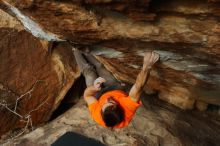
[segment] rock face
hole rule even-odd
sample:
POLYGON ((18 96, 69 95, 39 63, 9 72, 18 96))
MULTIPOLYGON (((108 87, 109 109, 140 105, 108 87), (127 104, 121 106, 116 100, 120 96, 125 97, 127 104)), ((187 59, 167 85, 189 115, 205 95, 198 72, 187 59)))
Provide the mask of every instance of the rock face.
MULTIPOLYGON (((160 101, 154 97, 148 97, 144 95, 143 104, 138 110, 135 116, 131 122, 128 127, 122 129, 112 130, 102 127, 96 124, 91 118, 88 110, 86 106, 84 101, 80 101, 72 108, 67 112, 50 123, 31 132, 15 140, 11 140, 4 144, 5 146, 9 146, 13 145, 20 146, 31 144, 31 145, 42 146, 48 146, 54 143, 57 139, 67 132, 72 131, 86 136, 97 140, 101 142, 106 145, 140 146, 156 146, 160 145, 165 146, 195 146, 193 145, 205 146, 209 145, 216 146, 220 143, 219 135, 218 135, 220 131, 218 123, 220 119, 214 119, 212 118, 211 122, 207 117, 213 117, 208 113, 203 113, 203 115, 198 111, 184 111, 160 101)), ((70 142, 74 140, 69 139, 70 142)))
MULTIPOLYGON (((72 52, 71 47, 65 43, 56 45, 53 52, 47 49, 52 45, 48 41, 40 40, 34 37, 28 32, 23 29, 18 21, 13 19, 11 16, 7 16, 7 20, 1 19, 2 22, 5 22, 5 26, 0 28, 0 35, 1 39, 0 46, 0 103, 0 114, 5 116, 0 119, 0 135, 8 131, 8 130, 26 126, 31 126, 46 122, 50 117, 52 113, 60 103, 68 90, 72 85, 75 79, 79 76, 79 72, 74 62, 74 58, 70 55, 72 52), (9 26, 7 21, 10 21, 9 26)), ((0 16, 6 16, 5 14, 0 16)))
MULTIPOLYGON (((0 24, 0 74, 0 113, 7 118, 0 119, 0 125, 4 125, 1 129, 0 134, 15 128, 34 125, 47 121, 62 100, 68 90, 79 75, 71 50, 71 45, 80 49, 88 48, 107 69, 120 81, 132 84, 141 68, 144 51, 154 51, 160 54, 160 61, 153 67, 148 83, 145 88, 146 93, 157 93, 159 98, 182 109, 191 109, 196 108, 204 112, 210 104, 215 105, 218 109, 220 105, 220 28, 219 24, 220 16, 220 0, 204 0, 198 1, 184 0, 140 0, 136 1, 130 0, 67 0, 63 1, 49 0, 1 0, 0 5, 0 24)), ((89 120, 85 105, 79 104, 65 115, 51 124, 35 131, 25 138, 32 143, 50 145, 54 139, 54 135, 60 135, 69 130, 80 132, 87 136, 95 138, 109 145, 119 144, 126 145, 217 145, 219 141, 219 116, 206 113, 184 111, 168 105, 161 101, 154 98, 155 102, 145 101, 148 106, 140 110, 138 118, 134 120, 132 125, 125 130, 112 132, 99 128, 89 120), (51 129, 55 129, 49 133, 51 139, 41 139, 46 134, 37 132, 51 129), (140 126, 143 120, 144 128, 140 126)))
MULTIPOLYGON (((57 39, 64 39, 69 41, 74 44, 89 45, 93 45, 93 50, 98 50, 98 55, 100 55, 103 63, 120 79, 132 83, 135 79, 142 62, 143 51, 153 50, 159 53, 161 57, 160 61, 154 70, 149 82, 149 86, 154 90, 158 91, 160 99, 167 101, 183 109, 192 109, 197 101, 207 104, 211 104, 220 105, 219 91, 220 79, 219 75, 220 69, 219 60, 220 36, 220 31, 218 23, 220 14, 219 2, 213 1, 200 1, 196 2, 188 1, 176 1, 172 0, 166 1, 155 1, 141 0, 140 2, 126 1, 117 2, 117 1, 71 1, 62 2, 54 1, 43 1, 39 0, 35 1, 27 0, 23 2, 7 0, 3 0, 3 4, 15 14, 22 23, 27 25, 28 21, 20 17, 20 12, 26 17, 32 19, 42 30, 50 32, 57 36, 57 39), (109 50, 112 54, 106 54, 109 50)), ((31 33, 36 34, 30 28, 31 33)))

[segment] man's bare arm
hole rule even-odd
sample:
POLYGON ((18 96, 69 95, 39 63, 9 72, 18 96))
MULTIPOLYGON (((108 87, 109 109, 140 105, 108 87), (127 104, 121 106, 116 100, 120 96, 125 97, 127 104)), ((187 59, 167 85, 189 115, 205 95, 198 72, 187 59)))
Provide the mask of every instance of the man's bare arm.
POLYGON ((86 88, 84 92, 84 96, 83 94, 84 98, 84 99, 88 105, 89 105, 97 101, 96 97, 95 99, 95 94, 98 92, 96 88, 94 86, 90 86, 86 88))
POLYGON ((88 105, 89 105, 97 101, 96 97, 95 99, 95 94, 99 91, 101 90, 101 84, 105 82, 105 79, 100 77, 98 78, 94 81, 94 85, 87 87, 84 92, 84 99, 88 105))
POLYGON ((129 95, 133 101, 138 102, 139 102, 141 93, 145 84, 146 84, 150 71, 150 69, 146 70, 144 70, 142 69, 140 73, 138 75, 135 83, 132 87, 129 93, 129 95))
POLYGON ((143 67, 141 71, 138 75, 134 85, 132 87, 129 93, 129 95, 133 101, 138 102, 139 102, 141 93, 143 89, 143 88, 147 81, 150 73, 151 68, 155 62, 159 59, 159 55, 157 53, 151 52, 146 52, 144 58, 143 67))

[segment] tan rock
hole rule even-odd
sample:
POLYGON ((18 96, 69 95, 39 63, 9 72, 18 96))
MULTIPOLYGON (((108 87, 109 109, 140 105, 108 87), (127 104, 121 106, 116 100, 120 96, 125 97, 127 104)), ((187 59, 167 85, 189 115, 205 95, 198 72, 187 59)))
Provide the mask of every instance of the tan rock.
POLYGON ((205 145, 211 141, 213 145, 217 145, 219 141, 218 135, 214 134, 220 132, 219 125, 218 126, 219 119, 213 117, 207 113, 201 115, 199 111, 195 111, 194 113, 186 112, 169 104, 165 104, 159 100, 155 98, 145 98, 143 101, 143 105, 138 109, 129 126, 122 129, 111 130, 100 126, 94 122, 89 113, 88 108, 82 98, 77 104, 64 114, 60 116, 56 119, 46 125, 35 130, 27 134, 15 139, 4 143, 5 146, 15 145, 19 145, 25 140, 37 145, 44 145, 48 146, 55 142, 57 139, 67 132, 74 132, 99 141, 106 145, 116 145, 135 146, 146 145, 150 146, 161 145, 167 146, 166 145, 182 146, 187 145, 205 145), (199 138, 204 140, 195 140, 199 129, 200 133, 199 138), (206 132, 209 131, 209 134, 206 132), (212 127, 211 129, 209 125, 212 127))
POLYGON ((46 122, 50 117, 52 113, 58 106, 65 95, 72 85, 75 79, 79 76, 79 72, 76 68, 72 54, 71 47, 66 44, 61 44, 56 47, 51 55, 48 51, 48 46, 44 43, 31 35, 31 34, 23 30, 18 32, 17 30, 6 28, 0 28, 0 36, 2 39, 0 45, 1 50, 0 57, 0 82, 3 87, 0 97, 1 108, 0 113, 5 117, 0 119, 1 129, 0 134, 18 127, 24 127, 27 123, 31 126, 30 120, 35 125, 46 122), (10 108, 13 112, 9 111, 10 108))
MULTIPOLYGON (((64 39, 77 46, 91 46, 92 53, 112 72, 115 77, 123 82, 133 84, 142 65, 144 51, 154 51, 160 54, 160 60, 153 68, 145 89, 149 89, 153 92, 158 92, 160 98, 183 109, 193 109, 196 100, 203 101, 210 104, 220 105, 220 82, 219 69, 220 55, 219 18, 220 14, 218 3, 203 1, 178 1, 172 0, 168 1, 142 0, 138 3, 131 1, 116 1, 112 2, 99 0, 46 1, 40 0, 1 0, 1 6, 7 9, 9 13, 13 13, 19 20, 34 36, 43 38, 52 41, 60 41, 64 39)), ((38 123, 48 120, 51 113, 59 104, 72 82, 71 78, 76 75, 70 73, 69 80, 66 74, 70 72, 65 65, 71 62, 62 63, 67 59, 62 59, 63 54, 67 58, 71 56, 62 53, 69 49, 57 52, 50 48, 50 43, 38 39, 23 31, 18 32, 5 29, 0 33, 1 41, 1 60, 0 64, 1 98, 4 99, 2 105, 9 102, 10 108, 14 107, 16 99, 21 96, 21 102, 19 99, 19 115, 15 116, 4 109, 1 113, 6 113, 7 120, 0 120, 0 125, 5 125, 4 129, 10 129, 9 121, 19 121, 20 127, 24 125, 25 121, 19 117, 28 111, 32 112, 32 120, 38 123), (25 92, 33 91, 31 98, 25 92), (42 100, 50 104, 44 106, 42 100), (27 55, 21 55, 27 51, 27 55)), ((144 115, 134 122, 135 129, 131 129, 130 136, 120 131, 116 134, 108 131, 101 130, 96 126, 87 125, 93 121, 87 119, 86 107, 82 106, 63 119, 64 126, 55 126, 47 129, 55 129, 47 140, 37 136, 46 134, 44 129, 30 136, 31 141, 50 144, 59 136, 73 127, 74 131, 96 138, 104 143, 111 145, 117 144, 122 145, 182 145, 201 145, 219 145, 218 117, 214 123, 211 116, 204 117, 198 112, 181 110, 158 100, 154 103, 150 103, 145 107, 150 111, 143 111, 144 115), (66 123, 72 125, 67 127, 66 123), (147 113, 152 111, 156 113, 147 113)), ((5 26, 9 22, 2 22, 5 26)), ((151 101, 156 99, 145 98, 151 101)))
POLYGON ((141 66, 144 51, 154 51, 160 54, 160 61, 153 70, 152 74, 148 82, 148 87, 153 91, 157 91, 164 95, 166 94, 167 98, 163 96, 165 100, 185 108, 191 108, 195 99, 204 101, 211 104, 220 105, 220 101, 219 94, 220 94, 219 65, 220 60, 219 55, 220 38, 218 33, 219 29, 218 25, 219 9, 216 3, 209 3, 202 1, 178 1, 172 0, 168 2, 164 1, 157 2, 155 1, 144 0, 139 3, 135 3, 131 1, 114 2, 97 0, 64 2, 50 1, 38 1, 26 0, 21 2, 18 0, 2 0, 5 7, 12 11, 17 18, 36 36, 51 40, 67 39, 74 44, 85 45, 100 44, 91 47, 101 59, 100 59, 116 78, 129 83, 133 84, 141 66), (173 87, 184 88, 177 92, 171 91, 173 87), (146 15, 152 15, 150 20, 146 19, 146 15), (32 11, 31 5, 34 5, 35 11, 32 11), (35 27, 29 27, 34 21, 35 27), (151 14, 147 11, 149 7, 151 14))
POLYGON ((190 93, 186 89, 179 87, 170 87, 170 92, 160 92, 159 94, 159 98, 169 103, 173 104, 182 109, 193 109, 194 107, 195 99, 189 97, 190 93))
POLYGON ((206 111, 206 110, 208 106, 208 104, 203 101, 196 100, 196 104, 195 105, 198 110, 202 111, 206 111))
POLYGON ((7 13, 0 9, 0 27, 4 27, 16 29, 19 31, 24 29, 24 28, 20 22, 14 17, 13 17, 7 13))

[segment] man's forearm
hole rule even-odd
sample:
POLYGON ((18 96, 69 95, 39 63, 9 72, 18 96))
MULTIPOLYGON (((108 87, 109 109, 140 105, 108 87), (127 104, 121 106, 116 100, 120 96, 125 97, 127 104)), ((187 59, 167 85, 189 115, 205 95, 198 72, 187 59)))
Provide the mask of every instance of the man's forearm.
POLYGON ((143 68, 138 75, 134 85, 132 87, 129 93, 129 95, 132 99, 133 101, 138 102, 140 100, 140 96, 144 86, 146 83, 148 79, 150 73, 150 69, 148 68, 143 68))
POLYGON ((84 92, 84 98, 87 97, 95 96, 95 95, 98 91, 94 86, 90 86, 86 88, 84 92))
POLYGON ((141 92, 141 91, 146 83, 148 79, 150 73, 150 69, 146 68, 145 70, 144 67, 138 75, 135 83, 136 84, 134 84, 139 92, 141 92))

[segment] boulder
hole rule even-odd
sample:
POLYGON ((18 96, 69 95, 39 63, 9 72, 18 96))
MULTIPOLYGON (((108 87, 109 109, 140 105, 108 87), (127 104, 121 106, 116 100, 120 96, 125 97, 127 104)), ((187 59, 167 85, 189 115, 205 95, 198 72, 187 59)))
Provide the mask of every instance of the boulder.
POLYGON ((22 2, 15 0, 3 0, 1 4, 9 9, 23 24, 33 35, 51 40, 61 41, 66 40, 72 44, 81 46, 84 45, 89 46, 94 53, 107 68, 116 76, 121 80, 133 83, 140 68, 142 63, 142 56, 145 51, 154 51, 160 54, 160 61, 155 67, 148 83, 150 89, 158 92, 159 98, 175 105, 183 109, 193 109, 196 101, 198 100, 209 104, 220 105, 219 93, 220 85, 219 75, 220 69, 220 61, 219 54, 220 42, 218 21, 220 14, 218 1, 182 1, 168 0, 170 1, 142 0, 140 2, 126 1, 88 1, 84 0, 78 1, 68 1, 60 2, 56 1, 28 0, 22 2), (32 24, 38 29, 32 29, 32 24))
MULTIPOLYGON (((36 129, 33 131, 15 139, 11 139, 4 143, 4 146, 10 146, 12 145, 21 146, 29 144, 39 146, 48 146, 53 144, 62 136, 68 133, 72 132, 100 142, 105 145, 142 146, 158 146, 156 145, 168 146, 172 145, 177 146, 192 146, 196 145, 205 146, 209 145, 216 146, 218 145, 220 141, 218 133, 220 132, 219 125, 220 118, 213 118, 213 115, 207 112, 201 114, 200 111, 185 111, 164 102, 152 96, 143 95, 143 104, 137 111, 131 122, 127 127, 120 129, 110 129, 99 126, 91 117, 87 106, 82 99, 69 110, 56 119, 45 125, 36 129)), ((76 134, 62 141, 68 145, 74 145, 76 142, 76 134)), ((82 144, 89 145, 88 143, 81 142, 82 144)))
POLYGON ((220 29, 219 25, 220 9, 219 0, 207 0, 200 1, 182 0, 141 0, 137 1, 125 0, 73 0, 69 1, 45 0, 1 0, 0 4, 1 12, 0 37, 2 38, 0 42, 0 113, 5 116, 0 121, 1 129, 0 134, 12 129, 21 128, 34 130, 34 126, 48 121, 76 79, 80 74, 71 51, 72 46, 89 51, 120 81, 129 84, 133 84, 142 66, 144 51, 156 51, 160 56, 160 60, 152 69, 148 82, 144 89, 146 93, 157 94, 155 98, 143 98, 144 107, 140 108, 131 124, 125 129, 112 131, 100 127, 93 122, 89 116, 85 103, 81 102, 77 103, 72 109, 49 124, 39 128, 26 135, 3 144, 8 145, 16 144, 21 145, 50 145, 60 136, 69 131, 73 131, 94 139, 98 140, 107 145, 202 145, 219 145, 219 134, 220 76, 220 29), (217 113, 204 110, 212 106, 216 108, 217 113), (195 112, 194 107, 200 110, 195 112), (175 107, 167 103, 175 105, 175 107))
POLYGON ((65 43, 60 43, 53 47, 53 50, 47 49, 51 47, 51 43, 47 41, 36 38, 31 34, 23 29, 22 25, 13 17, 1 11, 1 18, 0 36, 1 38, 0 45, 0 113, 4 118, 0 118, 0 135, 10 130, 23 127, 25 126, 30 127, 43 123, 49 120, 52 113, 57 108, 67 92, 75 81, 75 79, 79 77, 80 73, 75 63, 71 48, 72 47, 65 43))

